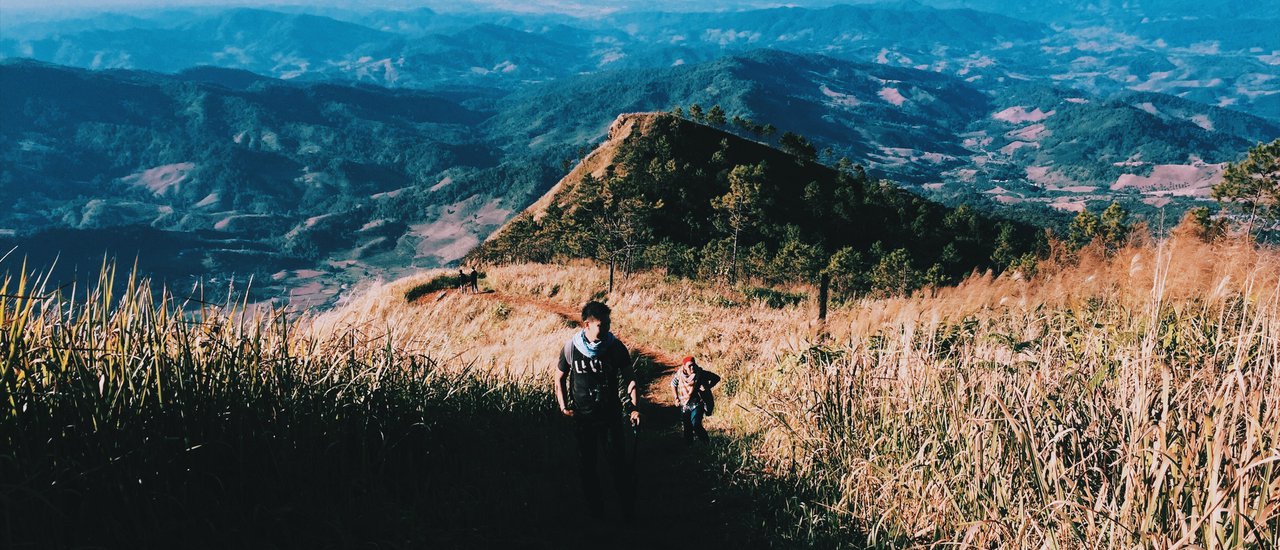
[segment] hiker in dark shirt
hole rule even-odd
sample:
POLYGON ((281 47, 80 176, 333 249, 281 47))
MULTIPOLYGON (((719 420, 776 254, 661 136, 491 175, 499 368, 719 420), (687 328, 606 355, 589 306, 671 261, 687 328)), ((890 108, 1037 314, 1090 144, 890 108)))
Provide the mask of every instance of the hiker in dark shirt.
POLYGON ((705 442, 709 441, 709 434, 703 426, 703 419, 713 412, 714 401, 710 390, 722 380, 718 375, 699 367, 692 356, 687 356, 682 359, 681 366, 673 373, 671 385, 675 400, 681 409, 681 419, 685 441, 690 442, 695 436, 705 442))
POLYGON ((472 266, 468 279, 469 284, 470 288, 470 292, 474 294, 479 292, 478 289, 478 281, 479 275, 476 269, 472 266))
POLYGON ((462 267, 459 267, 457 282, 457 288, 461 291, 465 291, 468 284, 468 278, 464 271, 462 267))
POLYGON ((637 408, 637 388, 632 371, 629 351, 610 331, 610 309, 602 303, 590 301, 582 309, 583 330, 577 331, 561 350, 555 377, 555 394, 562 413, 572 418, 578 447, 581 482, 591 514, 598 517, 602 512, 602 499, 596 465, 599 448, 604 447, 606 462, 610 467, 624 517, 629 517, 634 508, 635 482, 631 464, 626 460, 625 419, 637 428, 641 419, 637 408))

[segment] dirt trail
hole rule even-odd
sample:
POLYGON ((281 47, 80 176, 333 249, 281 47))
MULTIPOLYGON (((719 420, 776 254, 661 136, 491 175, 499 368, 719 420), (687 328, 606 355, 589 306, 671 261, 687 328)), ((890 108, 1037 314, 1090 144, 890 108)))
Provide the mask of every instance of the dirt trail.
MULTIPOLYGON (((669 377, 679 365, 681 358, 642 342, 619 335, 634 357, 638 355, 649 359, 658 369, 648 374, 647 379, 637 380, 642 400, 649 408, 649 412, 677 415, 675 421, 678 427, 678 414, 670 389, 664 384, 669 383, 669 377)), ((558 316, 567 323, 578 324, 581 318, 580 311, 565 305, 541 298, 498 291, 491 291, 480 295, 508 303, 528 306, 558 316)))
MULTIPOLYGON (((699 442, 688 444, 683 440, 678 411, 667 384, 680 358, 623 334, 619 336, 635 356, 646 357, 656 368, 641 373, 640 387, 642 428, 637 438, 627 442, 629 450, 634 445, 638 491, 636 516, 628 519, 611 515, 602 523, 591 525, 589 520, 571 517, 582 504, 576 476, 576 454, 572 449, 569 419, 564 419, 555 444, 565 446, 565 457, 546 466, 571 480, 573 488, 549 497, 549 513, 560 510, 566 520, 550 519, 547 532, 527 535, 518 541, 507 541, 515 548, 648 548, 672 546, 687 548, 762 548, 770 546, 763 535, 766 526, 750 524, 754 505, 747 494, 723 484, 724 466, 716 463, 712 449, 699 442), (574 523, 580 527, 564 529, 574 523)), ((479 299, 498 300, 510 305, 526 306, 575 324, 580 320, 580 312, 574 308, 542 298, 490 290, 475 296, 479 299)), ((612 482, 602 462, 600 472, 607 505, 611 504, 612 482)), ((712 446, 724 445, 723 435, 712 432, 712 446)), ((432 295, 422 300, 440 299, 432 295)))

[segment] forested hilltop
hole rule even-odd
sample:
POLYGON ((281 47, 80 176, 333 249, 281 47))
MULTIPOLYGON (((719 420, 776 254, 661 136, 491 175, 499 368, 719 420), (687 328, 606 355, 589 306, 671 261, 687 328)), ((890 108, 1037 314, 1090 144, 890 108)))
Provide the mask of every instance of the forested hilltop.
POLYGON ((784 151, 666 113, 622 114, 612 126, 609 140, 589 156, 530 209, 514 219, 468 256, 470 260, 501 263, 592 258, 625 270, 657 266, 674 275, 712 279, 758 278, 775 283, 814 281, 824 273, 830 275, 837 291, 850 294, 868 292, 899 293, 926 285, 947 284, 972 271, 1033 265, 1036 245, 1044 246, 1043 233, 1028 226, 983 215, 966 206, 948 208, 905 191, 888 181, 870 178, 862 167, 843 160, 833 169, 815 161, 812 143, 790 132, 780 138, 784 151))

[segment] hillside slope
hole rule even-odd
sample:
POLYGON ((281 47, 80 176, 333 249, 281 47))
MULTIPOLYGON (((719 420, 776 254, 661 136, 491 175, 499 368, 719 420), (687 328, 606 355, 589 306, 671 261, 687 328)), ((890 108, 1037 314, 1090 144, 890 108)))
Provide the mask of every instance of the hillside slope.
MULTIPOLYGON (((12 207, 0 210, 0 239, 13 238, 34 265, 47 266, 61 250, 63 268, 93 271, 105 251, 126 261, 140 255, 144 272, 189 287, 189 277, 257 276, 259 282, 287 276, 292 268, 314 268, 327 259, 364 259, 395 253, 374 265, 439 264, 462 255, 478 238, 450 259, 444 241, 420 247, 427 236, 411 227, 417 221, 436 218, 447 209, 465 210, 468 219, 484 204, 461 203, 476 194, 464 184, 447 186, 449 174, 497 165, 495 154, 477 137, 476 124, 486 116, 437 93, 346 85, 289 83, 236 71, 208 68, 173 76, 131 71, 87 71, 27 61, 3 61, 0 72, 0 202, 12 207), (412 204, 399 199, 409 189, 450 188, 438 193, 414 195, 412 204), (141 242, 125 234, 149 233, 141 242)), ((501 209, 487 215, 495 226, 506 218, 501 209)))
POLYGON ((815 162, 800 137, 785 151, 664 113, 623 114, 612 124, 609 138, 548 192, 469 255, 476 260, 498 262, 592 258, 624 267, 662 267, 675 274, 714 278, 761 277, 776 282, 809 280, 826 270, 845 274, 836 285, 847 292, 908 290, 924 284, 941 284, 976 268, 1005 267, 1032 246, 1033 229, 985 217, 966 207, 951 209, 867 176, 860 166, 845 165, 839 171, 815 162))

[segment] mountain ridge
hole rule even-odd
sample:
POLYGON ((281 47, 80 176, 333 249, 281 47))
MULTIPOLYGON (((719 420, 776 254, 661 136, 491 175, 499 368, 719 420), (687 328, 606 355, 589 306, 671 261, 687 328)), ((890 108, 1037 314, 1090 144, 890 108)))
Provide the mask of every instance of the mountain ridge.
POLYGON ((588 258, 624 268, 659 267, 673 275, 706 278, 760 277, 777 283, 809 280, 839 263, 841 292, 908 290, 927 284, 945 284, 974 269, 1007 268, 1036 246, 1037 232, 1032 227, 983 215, 966 206, 951 208, 929 201, 885 181, 870 179, 860 166, 845 163, 836 169, 820 164, 796 142, 784 140, 783 150, 667 113, 624 113, 615 119, 608 138, 554 186, 473 250, 464 261, 502 263, 528 261, 541 262, 588 258))

